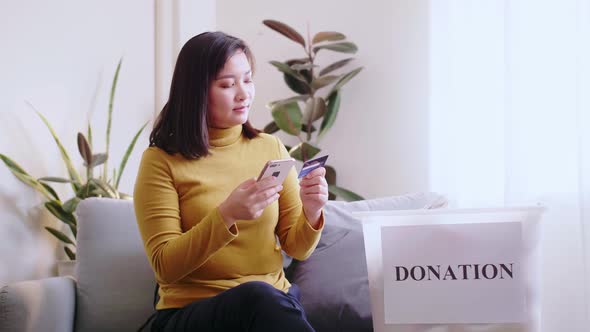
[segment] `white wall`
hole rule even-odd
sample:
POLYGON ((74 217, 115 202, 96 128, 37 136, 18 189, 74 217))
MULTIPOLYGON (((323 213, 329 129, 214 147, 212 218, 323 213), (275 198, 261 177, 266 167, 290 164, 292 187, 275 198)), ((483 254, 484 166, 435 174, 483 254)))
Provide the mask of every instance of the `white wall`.
MULTIPOLYGON (((107 0, 90 2, 25 0, 16 2, 3 2, 0 9, 0 39, 3 50, 0 55, 0 152, 12 158, 35 177, 67 175, 55 144, 46 128, 25 101, 29 101, 48 118, 76 164, 82 169, 82 162, 77 151, 76 131, 85 130, 87 118, 91 117, 97 151, 103 151, 105 147, 106 114, 111 81, 119 57, 124 57, 115 102, 111 139, 111 160, 109 168, 118 166, 124 151, 135 133, 144 122, 152 119, 154 108, 154 3, 140 0, 125 1, 107 0)), ((16 280, 36 278, 51 275, 55 253, 63 255, 55 240, 41 227, 37 213, 43 212, 41 196, 15 179, 5 166, 0 163, 0 284, 16 280)), ((120 187, 124 192, 131 193, 141 151, 147 146, 148 129, 140 139, 124 173, 120 187)), ((67 186, 56 185, 61 196, 68 199, 73 194, 67 186)), ((45 217, 41 223, 62 226, 55 219, 45 217)))
MULTIPOLYGON (((265 0, 240 1, 217 0, 217 29, 244 39, 252 48, 257 60, 257 72, 255 78, 257 94, 253 109, 252 120, 255 126, 261 128, 271 121, 270 111, 264 106, 267 102, 293 95, 283 82, 282 77, 268 62, 272 60, 284 60, 301 56, 303 52, 299 46, 263 25, 261 20, 274 19, 287 23, 305 35, 307 22, 312 33, 327 29, 342 32, 359 47, 355 66, 361 65, 366 68, 344 87, 340 112, 334 127, 320 144, 324 152, 330 154, 330 163, 338 171, 338 184, 353 190, 368 198, 424 190, 428 189, 427 111, 428 105, 428 12, 428 0, 362 1, 320 1, 306 0, 289 2, 265 0)), ((321 64, 331 64, 326 52, 317 56, 321 64)), ((342 59, 343 55, 333 53, 332 59, 342 59)))
POLYGON ((156 79, 156 96, 154 115, 156 115, 164 106, 168 98, 173 71, 178 54, 183 45, 192 37, 202 32, 213 30, 215 26, 215 0, 155 0, 155 47, 156 61, 155 65, 156 79))

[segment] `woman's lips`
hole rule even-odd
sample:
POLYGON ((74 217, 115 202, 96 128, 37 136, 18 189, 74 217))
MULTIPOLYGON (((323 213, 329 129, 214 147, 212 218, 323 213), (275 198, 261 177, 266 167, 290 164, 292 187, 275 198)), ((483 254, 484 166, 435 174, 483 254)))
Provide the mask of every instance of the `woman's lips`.
POLYGON ((234 108, 233 111, 239 112, 243 112, 247 110, 248 106, 242 106, 240 107, 234 108))

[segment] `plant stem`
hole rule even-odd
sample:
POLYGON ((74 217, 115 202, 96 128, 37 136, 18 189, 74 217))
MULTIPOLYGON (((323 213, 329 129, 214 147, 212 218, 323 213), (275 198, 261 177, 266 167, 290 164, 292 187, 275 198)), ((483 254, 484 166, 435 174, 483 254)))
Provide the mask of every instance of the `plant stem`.
MULTIPOLYGON (((309 26, 309 22, 307 22, 307 30, 308 48, 307 52, 306 52, 309 59, 311 65, 310 70, 310 75, 312 79, 312 83, 314 79, 314 58, 312 55, 312 43, 309 26)), ((307 127, 307 141, 309 142, 311 139, 311 134, 312 130, 311 130, 313 115, 313 110, 312 108, 312 113, 308 120, 307 127)), ((310 93, 310 98, 313 100, 315 93, 315 91, 312 87, 310 93)))

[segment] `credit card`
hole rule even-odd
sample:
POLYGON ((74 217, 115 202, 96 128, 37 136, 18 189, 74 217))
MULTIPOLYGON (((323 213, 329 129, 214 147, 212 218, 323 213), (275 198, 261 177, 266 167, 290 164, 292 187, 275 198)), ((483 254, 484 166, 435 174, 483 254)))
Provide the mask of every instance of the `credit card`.
POLYGON ((303 165, 301 170, 298 176, 298 178, 302 178, 303 177, 317 168, 322 167, 324 166, 328 158, 328 154, 324 156, 320 157, 306 161, 303 165))

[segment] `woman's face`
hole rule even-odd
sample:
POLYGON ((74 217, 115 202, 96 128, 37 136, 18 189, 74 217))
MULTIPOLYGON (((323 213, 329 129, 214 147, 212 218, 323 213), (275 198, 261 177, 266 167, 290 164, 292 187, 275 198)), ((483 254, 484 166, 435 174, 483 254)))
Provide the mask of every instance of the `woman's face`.
POLYGON ((248 119, 249 109, 253 101, 255 91, 250 64, 244 52, 240 50, 228 59, 223 68, 213 80, 209 89, 208 102, 208 116, 209 126, 216 128, 228 128, 245 123, 248 119))

